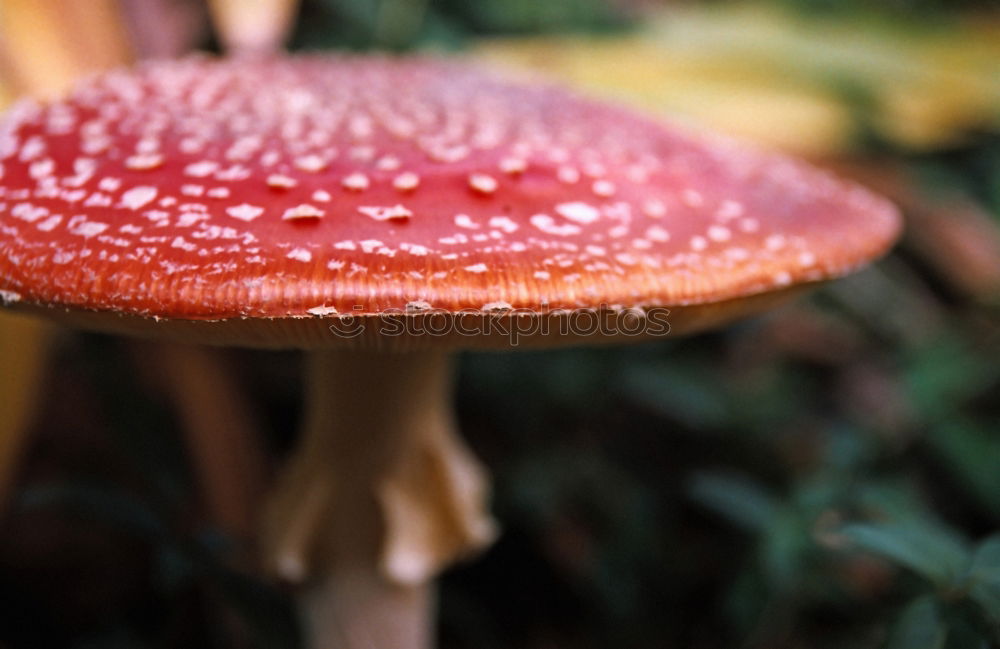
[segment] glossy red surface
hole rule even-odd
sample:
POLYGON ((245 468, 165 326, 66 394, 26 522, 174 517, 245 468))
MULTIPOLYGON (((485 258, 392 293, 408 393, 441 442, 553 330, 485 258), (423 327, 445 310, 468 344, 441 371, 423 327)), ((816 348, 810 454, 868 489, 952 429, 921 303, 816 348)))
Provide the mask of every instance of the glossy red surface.
POLYGON ((803 163, 659 124, 622 109, 586 100, 559 89, 519 84, 448 61, 323 56, 261 61, 194 60, 152 64, 94 78, 61 102, 45 106, 21 104, 0 125, 0 293, 5 299, 162 317, 200 319, 374 313, 390 309, 578 308, 604 305, 675 305, 721 301, 842 275, 886 251, 899 232, 899 215, 886 201, 803 163))

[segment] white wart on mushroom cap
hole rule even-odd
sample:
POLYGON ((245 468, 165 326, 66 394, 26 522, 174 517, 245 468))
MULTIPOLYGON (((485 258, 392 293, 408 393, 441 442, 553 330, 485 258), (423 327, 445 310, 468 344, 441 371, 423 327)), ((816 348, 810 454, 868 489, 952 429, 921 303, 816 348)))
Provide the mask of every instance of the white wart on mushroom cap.
POLYGON ((590 308, 607 304, 668 306, 720 302, 844 274, 887 250, 901 227, 894 207, 863 189, 793 160, 663 126, 620 108, 589 101, 554 88, 518 84, 447 61, 318 56, 265 61, 192 59, 152 64, 93 78, 63 101, 47 105, 19 104, 0 124, 0 291, 24 301, 165 318, 206 319, 376 313, 417 303, 453 311, 503 304, 516 308, 590 308))

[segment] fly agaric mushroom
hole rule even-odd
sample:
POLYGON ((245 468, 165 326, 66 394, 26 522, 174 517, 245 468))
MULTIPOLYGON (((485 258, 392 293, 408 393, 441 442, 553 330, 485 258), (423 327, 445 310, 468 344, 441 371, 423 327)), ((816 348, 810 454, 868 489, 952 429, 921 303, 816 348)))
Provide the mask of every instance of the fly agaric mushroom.
POLYGON ((669 307, 669 326, 637 333, 688 332, 759 310, 804 287, 848 273, 886 251, 901 227, 896 211, 881 198, 806 165, 709 137, 678 132, 619 108, 588 101, 553 88, 517 84, 445 61, 335 57, 252 60, 187 59, 97 77, 57 104, 19 106, 0 126, 0 294, 10 306, 93 329, 217 344, 306 349, 308 354, 306 425, 300 445, 267 506, 263 543, 270 566, 287 579, 309 582, 304 599, 314 646, 417 648, 431 644, 428 616, 433 576, 445 566, 490 542, 495 529, 484 509, 486 477, 456 436, 448 404, 450 351, 458 347, 509 346, 511 326, 527 344, 553 344, 637 338, 602 327, 562 329, 576 314, 622 314, 656 325, 641 309, 669 307))

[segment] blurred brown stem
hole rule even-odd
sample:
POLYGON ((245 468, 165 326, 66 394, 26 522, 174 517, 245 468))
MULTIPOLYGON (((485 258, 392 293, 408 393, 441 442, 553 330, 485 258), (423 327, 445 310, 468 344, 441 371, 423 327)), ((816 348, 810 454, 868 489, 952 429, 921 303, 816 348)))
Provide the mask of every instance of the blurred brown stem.
POLYGON ((119 0, 137 58, 172 58, 184 55, 201 44, 208 32, 207 8, 202 0, 119 0))
POLYGON ((0 512, 6 506, 16 474, 18 465, 26 446, 31 418, 41 397, 44 393, 43 384, 44 369, 47 363, 51 332, 51 328, 33 320, 10 314, 0 314, 0 363, 4 364, 0 375, 0 512))
POLYGON ((256 531, 257 510, 266 475, 266 462, 259 432, 255 423, 253 407, 248 402, 232 371, 219 350, 178 344, 155 343, 151 344, 137 344, 137 363, 144 364, 151 360, 150 367, 155 368, 154 378, 169 397, 181 422, 181 427, 209 517, 214 524, 231 536, 248 544, 256 531))
POLYGON ((44 98, 61 95, 82 75, 123 64, 131 58, 131 52, 116 0, 4 0, 0 9, 0 55, 4 60, 3 68, 13 75, 14 86, 21 92, 44 98))

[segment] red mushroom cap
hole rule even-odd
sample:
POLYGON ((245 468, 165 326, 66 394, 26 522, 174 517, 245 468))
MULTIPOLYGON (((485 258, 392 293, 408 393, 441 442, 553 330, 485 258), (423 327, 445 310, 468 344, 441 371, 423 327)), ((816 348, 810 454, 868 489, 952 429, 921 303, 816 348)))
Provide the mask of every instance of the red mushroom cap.
POLYGON ((446 61, 320 56, 263 61, 194 59, 150 64, 93 78, 62 101, 48 105, 20 104, 0 124, 0 288, 7 299, 138 316, 192 320, 376 313, 415 305, 454 310, 591 308, 603 305, 670 306, 724 302, 842 275, 886 251, 898 234, 900 221, 894 207, 865 190, 799 162, 670 128, 622 109, 583 99, 559 89, 514 83, 446 61))

